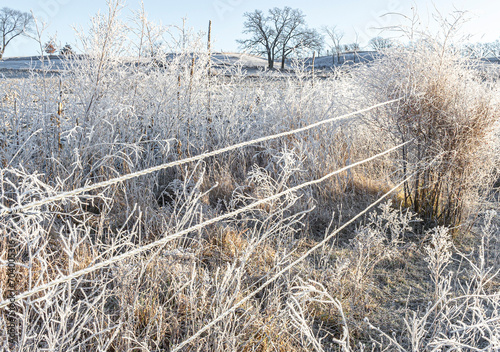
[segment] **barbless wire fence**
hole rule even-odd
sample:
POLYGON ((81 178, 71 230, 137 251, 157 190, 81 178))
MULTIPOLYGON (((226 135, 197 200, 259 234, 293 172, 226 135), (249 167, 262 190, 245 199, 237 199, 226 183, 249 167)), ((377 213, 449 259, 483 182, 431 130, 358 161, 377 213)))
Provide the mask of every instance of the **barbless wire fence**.
MULTIPOLYGON (((159 240, 126 252, 68 275, 62 276, 43 285, 38 286, 7 300, 0 302, 0 309, 44 291, 87 274, 160 246, 193 232, 201 230, 206 227, 226 219, 234 217, 240 214, 307 187, 318 184, 336 175, 355 167, 366 163, 393 152, 412 142, 407 141, 370 157, 331 172, 318 179, 312 180, 287 189, 271 196, 254 202, 246 206, 205 221, 173 234, 165 236, 159 240)), ((23 205, 12 207, 6 207, 0 204, 0 217, 21 213, 52 203, 74 197, 90 191, 124 182, 128 180, 153 173, 162 170, 186 164, 222 154, 233 150, 310 130, 316 127, 355 116, 370 111, 374 109, 401 101, 404 97, 400 97, 343 115, 319 121, 303 127, 251 140, 194 156, 163 164, 94 184, 85 186, 74 190, 62 193, 23 205)), ((324 245, 337 234, 362 216, 410 179, 414 175, 410 175, 344 224, 331 233, 300 257, 282 269, 256 289, 236 303, 229 309, 208 323, 193 335, 178 345, 174 347, 172 351, 178 351, 234 311, 269 285, 290 269, 305 259, 316 250, 324 245)))
POLYGON ((0 216, 22 212, 71 197, 94 190, 124 182, 128 180, 147 175, 154 172, 186 164, 222 154, 233 150, 287 136, 295 134, 312 129, 316 127, 337 121, 349 118, 354 116, 374 109, 380 107, 397 102, 404 98, 399 98, 377 104, 370 107, 346 114, 328 119, 322 120, 303 127, 243 142, 205 153, 175 161, 163 164, 125 175, 105 181, 75 189, 71 191, 65 192, 33 202, 27 204, 9 208, 1 206, 0 216))

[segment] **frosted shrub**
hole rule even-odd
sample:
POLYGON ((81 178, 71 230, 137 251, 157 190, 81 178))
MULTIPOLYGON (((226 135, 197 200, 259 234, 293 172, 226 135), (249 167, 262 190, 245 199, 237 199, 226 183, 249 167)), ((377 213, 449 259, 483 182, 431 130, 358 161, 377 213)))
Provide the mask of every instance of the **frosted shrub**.
POLYGON ((447 39, 452 36, 454 28, 451 24, 445 40, 424 34, 419 36, 410 47, 398 47, 388 51, 372 65, 362 68, 364 81, 359 83, 369 96, 375 96, 382 101, 395 98, 402 98, 399 104, 390 107, 382 114, 375 114, 367 120, 400 141, 413 141, 410 145, 402 149, 400 171, 406 175, 416 174, 412 181, 405 185, 405 201, 430 225, 460 226, 477 204, 478 197, 493 181, 492 172, 495 166, 496 157, 493 151, 496 143, 494 137, 495 125, 500 116, 494 90, 481 79, 480 73, 471 61, 462 57, 448 44, 447 39))

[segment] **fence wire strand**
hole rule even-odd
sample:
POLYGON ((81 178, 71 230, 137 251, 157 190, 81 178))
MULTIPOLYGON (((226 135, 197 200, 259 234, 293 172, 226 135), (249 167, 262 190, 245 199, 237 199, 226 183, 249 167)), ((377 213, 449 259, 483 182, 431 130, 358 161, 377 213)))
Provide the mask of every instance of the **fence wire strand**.
MULTIPOLYGON (((408 141, 382 152, 327 174, 318 179, 306 182, 261 200, 255 202, 234 211, 219 216, 183 230, 146 245, 101 262, 89 267, 52 281, 25 292, 11 299, 5 300, 0 303, 0 309, 5 307, 12 303, 19 301, 55 286, 103 268, 115 263, 157 247, 164 245, 173 240, 218 222, 235 216, 288 194, 295 192, 306 187, 318 184, 335 175, 378 158, 394 151, 413 141, 408 141)), ((363 214, 363 212, 354 218, 351 222, 363 214)))
POLYGON ((227 316, 232 313, 239 307, 255 296, 268 286, 278 279, 282 275, 301 262, 316 250, 324 245, 341 231, 365 214, 371 209, 377 205, 389 195, 400 187, 406 182, 410 180, 414 175, 411 175, 395 186, 343 225, 331 233, 313 247, 311 248, 300 257, 282 269, 256 289, 242 299, 237 303, 199 330, 193 335, 172 349, 171 352, 176 352, 190 343, 227 316))
POLYGON ((22 212, 81 194, 94 190, 117 184, 131 179, 150 174, 154 172, 204 159, 224 153, 229 151, 283 137, 309 130, 322 125, 347 118, 390 104, 394 103, 403 99, 403 97, 395 99, 374 105, 364 109, 328 119, 322 120, 306 126, 292 130, 271 135, 236 144, 223 148, 191 157, 163 164, 125 175, 105 181, 75 189, 23 205, 7 208, 0 210, 0 216, 22 212))

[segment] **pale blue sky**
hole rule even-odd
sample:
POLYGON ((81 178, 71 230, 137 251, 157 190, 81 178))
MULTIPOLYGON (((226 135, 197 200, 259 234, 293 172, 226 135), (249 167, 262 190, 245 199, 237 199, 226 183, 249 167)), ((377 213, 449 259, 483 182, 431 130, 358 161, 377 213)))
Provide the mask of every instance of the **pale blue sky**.
MULTIPOLYGON (((266 10, 272 7, 284 7, 301 8, 310 27, 319 28, 324 25, 335 25, 345 33, 344 43, 354 42, 356 32, 363 47, 370 38, 379 34, 379 30, 373 28, 401 24, 403 17, 394 15, 381 16, 387 13, 395 12, 409 15, 415 3, 425 27, 428 23, 433 31, 432 21, 429 21, 430 14, 435 13, 434 7, 444 14, 448 14, 454 9, 470 11, 472 19, 464 26, 463 31, 474 36, 473 41, 489 42, 500 38, 500 2, 489 0, 437 0, 433 2, 425 0, 408 1, 402 0, 354 0, 348 1, 287 0, 143 0, 150 19, 167 24, 182 24, 182 17, 187 17, 189 26, 198 31, 206 31, 210 19, 213 23, 213 34, 215 41, 214 50, 238 51, 237 39, 242 38, 243 13, 259 9, 266 10)), ((33 10, 36 15, 44 18, 49 25, 45 38, 57 33, 57 38, 63 45, 67 42, 71 44, 75 44, 75 37, 71 25, 87 28, 91 16, 107 9, 105 0, 0 0, 0 8, 5 6, 25 11, 33 10)), ((36 55, 35 41, 23 39, 12 43, 6 50, 5 57, 36 55)), ((140 0, 127 0, 121 17, 125 19, 140 6, 140 0)), ((383 36, 395 36, 386 32, 383 36)))

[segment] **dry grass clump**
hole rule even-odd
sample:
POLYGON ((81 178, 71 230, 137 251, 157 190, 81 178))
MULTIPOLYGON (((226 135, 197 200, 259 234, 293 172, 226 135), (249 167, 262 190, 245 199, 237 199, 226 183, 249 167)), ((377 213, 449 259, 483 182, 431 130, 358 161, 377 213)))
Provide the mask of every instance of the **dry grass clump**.
POLYGON ((401 152, 401 168, 406 175, 416 172, 414 180, 405 186, 405 203, 411 206, 430 226, 437 225, 456 227, 467 221, 476 204, 481 192, 488 188, 495 179, 494 172, 497 160, 494 150, 496 143, 494 133, 500 117, 495 90, 483 81, 479 71, 470 60, 459 56, 453 49, 430 37, 425 37, 408 48, 397 48, 386 53, 384 59, 377 62, 366 70, 368 90, 382 99, 403 97, 403 101, 388 110, 386 117, 375 117, 371 121, 396 140, 414 142, 401 152))

